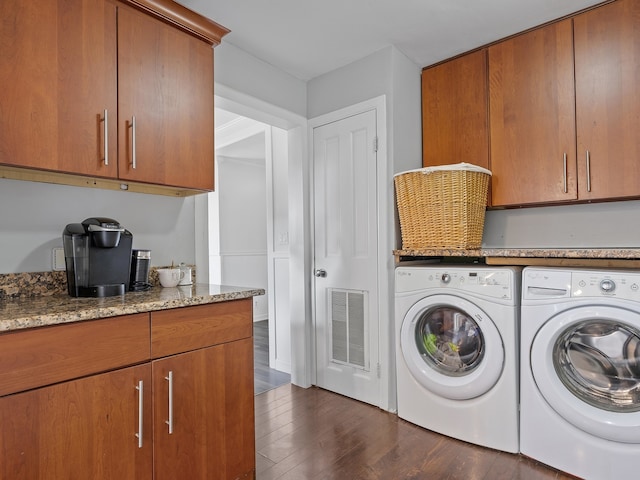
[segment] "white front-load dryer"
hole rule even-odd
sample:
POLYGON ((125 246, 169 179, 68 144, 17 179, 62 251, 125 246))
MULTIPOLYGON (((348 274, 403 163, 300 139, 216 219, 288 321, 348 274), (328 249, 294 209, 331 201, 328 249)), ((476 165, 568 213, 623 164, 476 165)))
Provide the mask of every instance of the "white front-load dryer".
POLYGON ((541 462, 576 476, 591 480, 607 480, 621 478, 638 478, 640 467, 640 271, 543 268, 526 267, 523 272, 521 320, 521 453, 541 462))
POLYGON ((515 453, 519 451, 518 412, 518 333, 520 286, 520 269, 516 267, 490 267, 478 265, 431 265, 427 266, 399 266, 395 273, 396 352, 398 416, 405 420, 430 430, 468 442, 503 451, 515 453))

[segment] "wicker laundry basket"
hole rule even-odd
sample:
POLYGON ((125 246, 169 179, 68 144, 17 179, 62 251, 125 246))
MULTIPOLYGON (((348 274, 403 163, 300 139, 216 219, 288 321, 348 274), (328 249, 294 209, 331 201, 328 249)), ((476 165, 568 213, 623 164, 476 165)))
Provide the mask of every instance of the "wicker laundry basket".
POLYGON ((418 169, 396 174, 394 178, 396 197, 401 229, 403 249, 476 249, 481 247, 483 233, 490 171, 468 163, 461 163, 418 169))

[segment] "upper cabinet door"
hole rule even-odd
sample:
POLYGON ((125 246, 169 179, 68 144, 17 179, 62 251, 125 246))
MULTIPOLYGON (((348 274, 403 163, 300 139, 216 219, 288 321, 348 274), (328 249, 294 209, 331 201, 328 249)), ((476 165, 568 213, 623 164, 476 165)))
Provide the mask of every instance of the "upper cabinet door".
POLYGON ((213 191, 214 186, 213 63, 213 52, 210 45, 160 21, 128 7, 120 6, 118 12, 118 47, 119 175, 120 179, 213 191))
POLYGON ((640 4, 637 0, 619 0, 578 16, 574 18, 575 46, 576 101, 579 190, 580 199, 597 199, 627 197, 640 195, 640 137, 638 133, 640 112, 640 4))
POLYGON ((112 177, 117 176, 116 145, 117 100, 116 57, 116 6, 108 1, 82 0, 1 0, 0 5, 0 86, 0 163, 95 176, 112 177))
POLYGON ((492 186, 492 206, 521 205, 548 202, 563 202, 577 199, 575 163, 575 105, 573 59, 572 24, 569 19, 518 36, 489 47, 490 131, 492 186))
POLYGON ((486 50, 479 50, 433 67, 423 69, 422 77, 423 167, 464 162, 475 164, 489 169, 487 70, 486 50))

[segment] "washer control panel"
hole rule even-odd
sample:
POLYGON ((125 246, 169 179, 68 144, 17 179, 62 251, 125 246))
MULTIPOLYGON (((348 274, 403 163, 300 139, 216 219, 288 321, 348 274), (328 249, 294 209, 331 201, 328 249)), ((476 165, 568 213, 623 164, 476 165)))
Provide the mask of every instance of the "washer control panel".
POLYGON ((501 269, 436 267, 397 267, 395 278, 395 289, 397 293, 431 289, 442 289, 461 292, 474 293, 493 298, 511 299, 519 294, 514 277, 514 271, 508 268, 501 269))
POLYGON ((576 270, 545 268, 525 268, 523 272, 523 300, 543 300, 556 298, 599 298, 612 297, 640 302, 640 272, 587 270, 576 270))
POLYGON ((640 301, 640 273, 630 272, 609 272, 587 271, 574 271, 572 274, 572 287, 571 289, 572 297, 613 297, 630 300, 640 301))

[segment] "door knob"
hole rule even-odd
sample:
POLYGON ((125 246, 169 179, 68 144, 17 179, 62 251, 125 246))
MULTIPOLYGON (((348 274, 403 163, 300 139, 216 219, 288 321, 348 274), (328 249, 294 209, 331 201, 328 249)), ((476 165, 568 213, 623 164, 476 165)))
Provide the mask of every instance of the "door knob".
POLYGON ((323 278, 327 276, 327 274, 326 270, 322 269, 316 269, 314 273, 316 277, 320 277, 323 278))

